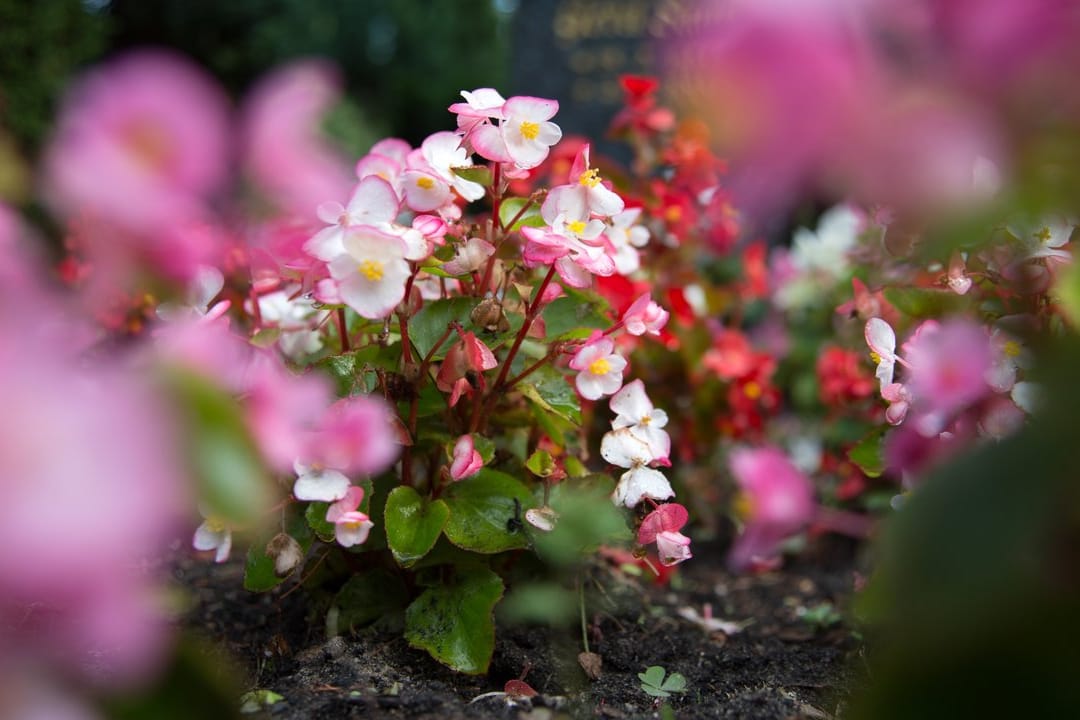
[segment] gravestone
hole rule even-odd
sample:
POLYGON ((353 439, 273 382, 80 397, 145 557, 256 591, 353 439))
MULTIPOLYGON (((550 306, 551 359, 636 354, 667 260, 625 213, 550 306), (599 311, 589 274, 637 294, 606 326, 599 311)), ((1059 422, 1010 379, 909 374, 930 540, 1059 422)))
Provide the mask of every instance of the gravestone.
POLYGON ((560 111, 554 119, 566 135, 584 135, 593 140, 596 150, 625 159, 626 151, 620 144, 602 140, 612 119, 621 106, 622 94, 618 78, 627 73, 646 74, 654 71, 653 52, 649 29, 658 7, 665 3, 648 0, 521 0, 513 18, 510 44, 511 70, 510 77, 511 93, 553 98, 560 102, 560 111))

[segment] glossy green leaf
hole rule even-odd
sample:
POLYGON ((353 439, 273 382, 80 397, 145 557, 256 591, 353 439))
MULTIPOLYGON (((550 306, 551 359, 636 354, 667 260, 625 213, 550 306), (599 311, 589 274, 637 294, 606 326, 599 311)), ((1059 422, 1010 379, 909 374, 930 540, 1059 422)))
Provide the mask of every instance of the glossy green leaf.
POLYGON ((849 460, 861 469, 863 473, 872 478, 878 477, 885 471, 885 461, 883 455, 883 447, 884 429, 875 429, 849 450, 848 455, 849 460))
POLYGON ((450 516, 445 529, 446 537, 458 547, 475 552, 489 554, 528 546, 528 538, 521 527, 523 512, 534 505, 532 496, 526 486, 510 475, 485 468, 475 476, 454 484, 446 493, 446 502, 450 509, 450 516))
MULTIPOLYGON (((449 298, 425 303, 423 308, 409 319, 409 333, 413 346, 420 358, 424 358, 454 320, 468 328, 470 320, 470 314, 477 302, 474 298, 464 297, 449 298)), ((457 339, 455 334, 445 341, 433 357, 437 359, 444 358, 457 339)))
POLYGON ((545 366, 531 374, 519 386, 522 393, 537 406, 577 425, 581 422, 580 405, 576 391, 562 374, 553 368, 545 366))
POLYGON ((396 561, 403 567, 409 567, 431 550, 447 522, 450 510, 442 499, 427 503, 412 487, 400 486, 391 491, 387 500, 384 515, 387 540, 396 561))
POLYGON ((451 168, 456 175, 468 181, 476 183, 486 187, 491 187, 493 179, 491 170, 485 166, 471 166, 469 167, 457 167, 451 168))
POLYGON ((499 221, 507 231, 516 230, 524 226, 529 227, 544 227, 546 224, 540 213, 540 206, 534 202, 529 205, 530 201, 524 198, 511 197, 503 200, 499 208, 499 221), (512 227, 507 225, 518 216, 512 227), (530 206, 522 213, 521 211, 526 205, 530 206))
POLYGON ((503 593, 503 584, 498 575, 484 567, 459 572, 449 582, 428 589, 406 609, 406 639, 412 646, 426 650, 433 658, 455 670, 469 674, 482 674, 487 671, 494 648, 495 634, 493 610, 503 593))
POLYGON ((547 477, 552 474, 556 466, 553 458, 546 450, 538 449, 529 457, 526 463, 526 468, 534 474, 540 477, 547 477))
POLYGON ((606 313, 606 304, 598 298, 584 293, 576 292, 571 295, 558 298, 547 305, 542 314, 544 321, 548 340, 587 338, 594 329, 608 328, 612 324, 606 313))

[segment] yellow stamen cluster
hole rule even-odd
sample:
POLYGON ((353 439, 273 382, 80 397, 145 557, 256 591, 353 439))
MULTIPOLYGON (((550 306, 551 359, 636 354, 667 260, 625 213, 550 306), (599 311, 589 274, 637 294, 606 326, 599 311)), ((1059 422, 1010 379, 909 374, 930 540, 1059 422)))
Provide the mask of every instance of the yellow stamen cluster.
POLYGON ((1044 225, 1039 231, 1034 234, 1036 238, 1042 242, 1045 242, 1051 239, 1052 235, 1050 229, 1044 225))
POLYGON ((529 140, 534 140, 538 137, 540 128, 538 123, 526 120, 520 123, 520 132, 523 137, 529 140))
POLYGON ((591 363, 588 367, 588 370, 591 374, 599 376, 608 374, 611 368, 609 361, 605 358, 598 358, 591 363))
POLYGON ((871 351, 870 356, 873 362, 877 365, 881 363, 882 358, 877 352, 871 351))
POLYGON ((1021 346, 1015 341, 1007 341, 1003 347, 1003 351, 1006 356, 1013 357, 1019 356, 1021 352, 1021 346))
POLYGON ((579 184, 592 188, 597 186, 601 181, 598 170, 596 169, 588 169, 579 175, 579 184))
POLYGON ((763 391, 760 385, 757 382, 751 381, 745 384, 743 391, 746 397, 752 400, 758 399, 762 395, 763 391))
POLYGON ((211 532, 218 533, 223 532, 226 528, 225 522, 219 517, 215 516, 207 517, 205 521, 206 526, 211 532))
POLYGON ((383 263, 375 260, 363 260, 359 265, 359 272, 363 275, 370 281, 375 282, 381 280, 384 274, 384 268, 383 263))
POLYGON ((650 425, 651 421, 651 416, 645 415, 640 418, 639 423, 644 426, 650 425))
POLYGON ((417 178, 415 182, 416 186, 424 190, 431 190, 435 185, 434 180, 429 177, 423 176, 417 178))
POLYGON ((578 220, 567 223, 567 227, 570 231, 576 235, 580 235, 585 231, 586 227, 586 222, 578 220))

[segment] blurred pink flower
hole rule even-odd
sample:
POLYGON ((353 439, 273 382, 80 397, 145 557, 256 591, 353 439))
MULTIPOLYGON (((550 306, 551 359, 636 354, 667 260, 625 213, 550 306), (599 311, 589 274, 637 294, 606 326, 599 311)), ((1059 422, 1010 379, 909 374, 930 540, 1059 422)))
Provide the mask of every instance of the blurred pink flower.
POLYGON ((990 391, 986 378, 991 369, 991 355, 990 338, 984 328, 972 322, 958 318, 939 324, 927 320, 918 329, 915 336, 905 344, 906 356, 911 365, 908 377, 908 383, 921 411, 934 415, 949 415, 977 401, 990 391))
POLYGON ((383 472, 396 461, 400 451, 393 420, 394 412, 387 403, 377 396, 356 395, 338 400, 326 412, 317 430, 313 435, 304 454, 304 459, 316 462, 322 466, 350 474, 374 475, 383 472))
POLYGON ((93 69, 77 80, 66 95, 56 128, 45 152, 43 186, 46 202, 66 217, 85 216, 116 230, 102 232, 89 249, 95 256, 152 253, 158 270, 173 276, 186 277, 194 264, 213 264, 216 249, 213 236, 189 236, 210 217, 206 201, 221 188, 229 173, 229 111, 225 96, 209 77, 183 57, 160 51, 137 51, 93 69))
POLYGON ((245 100, 243 116, 243 164, 250 176, 280 209, 312 223, 316 222, 316 210, 322 203, 347 197, 355 182, 348 161, 321 134, 322 117, 338 100, 340 94, 338 72, 329 63, 317 60, 301 60, 276 69, 263 78, 245 100))
POLYGON ((0 390, 7 411, 0 421, 0 558, 0 664, 11 658, 56 663, 109 684, 140 680, 156 672, 168 637, 167 626, 154 600, 155 582, 139 564, 163 551, 184 513, 185 495, 179 454, 171 442, 171 420, 152 392, 130 368, 111 370, 65 357, 50 347, 44 347, 0 316, 5 343, 0 348, 0 390))
POLYGON ((736 508, 746 524, 729 553, 728 564, 735 572, 770 566, 778 560, 778 547, 784 540, 800 531, 811 520, 815 510, 810 480, 800 472, 780 450, 772 447, 754 449, 738 449, 731 452, 729 463, 734 477, 741 490, 736 508))

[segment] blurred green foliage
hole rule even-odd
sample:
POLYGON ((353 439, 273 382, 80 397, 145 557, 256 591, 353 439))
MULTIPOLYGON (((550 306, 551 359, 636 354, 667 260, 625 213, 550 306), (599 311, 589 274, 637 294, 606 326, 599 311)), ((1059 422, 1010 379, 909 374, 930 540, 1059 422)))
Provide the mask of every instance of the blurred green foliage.
POLYGON ((151 44, 179 49, 209 69, 235 95, 242 93, 263 72, 291 58, 317 56, 330 58, 342 69, 346 90, 377 134, 402 136, 415 144, 433 131, 452 128, 452 119, 446 109, 462 89, 499 84, 504 80, 505 50, 500 40, 499 17, 489 0, 232 0, 222 3, 215 0, 112 0, 107 11, 115 27, 115 49, 151 44))
POLYGON ((0 132, 8 131, 19 145, 31 150, 39 145, 50 125, 57 100, 70 74, 82 65, 101 55, 106 50, 110 20, 107 16, 86 11, 81 0, 46 0, 38 2, 23 0, 0 0, 0 132))

